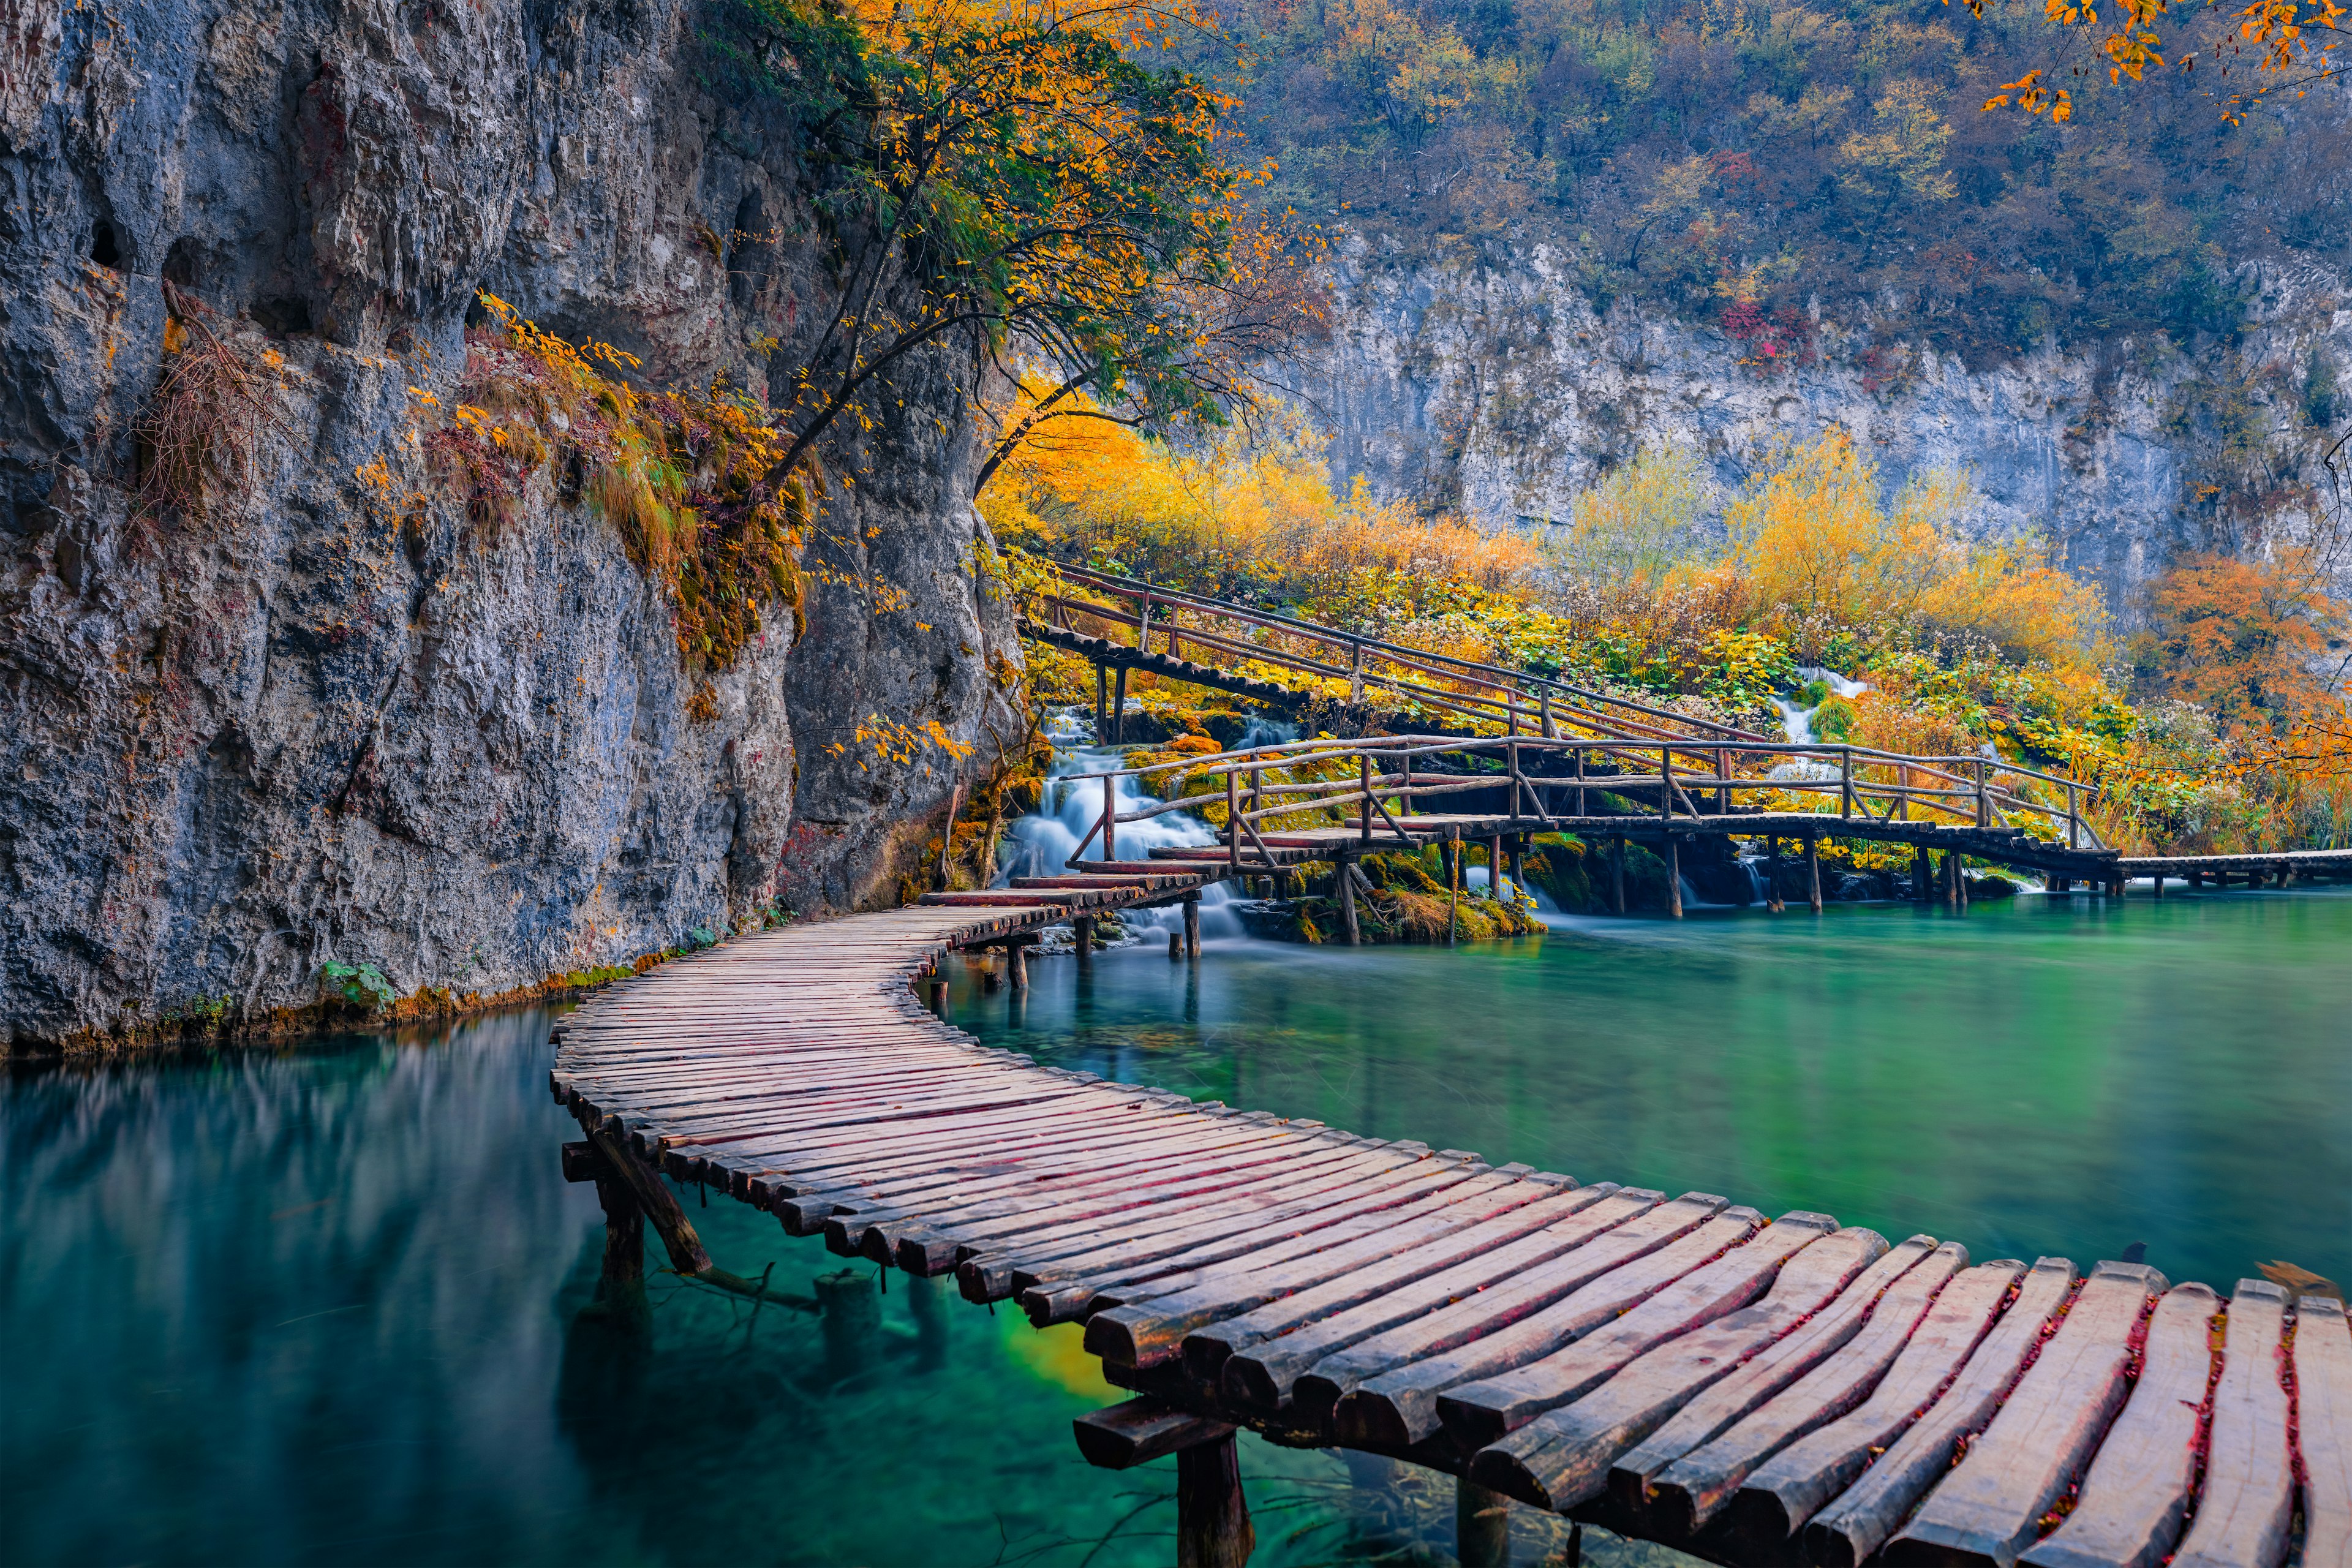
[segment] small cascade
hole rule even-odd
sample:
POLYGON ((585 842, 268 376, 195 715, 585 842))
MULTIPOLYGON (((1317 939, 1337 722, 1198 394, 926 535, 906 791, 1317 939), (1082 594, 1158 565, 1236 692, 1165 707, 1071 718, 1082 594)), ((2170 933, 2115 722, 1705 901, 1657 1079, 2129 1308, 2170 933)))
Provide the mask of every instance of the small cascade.
MULTIPOLYGON (((1082 706, 1049 710, 1042 731, 1054 747, 1040 809, 1009 826, 994 886, 1006 886, 1015 877, 1060 875, 1090 833, 1096 834, 1088 855, 1101 855, 1098 826, 1102 806, 1099 783, 1081 783, 1073 776, 1121 768, 1129 747, 1097 745, 1091 711, 1082 706)), ((1142 822, 1119 825, 1117 849, 1121 860, 1145 860, 1154 847, 1202 847, 1218 842, 1211 827, 1188 813, 1171 813, 1142 822)), ((1204 938, 1243 935, 1238 921, 1226 907, 1234 896, 1227 884, 1218 881, 1202 889, 1202 931, 1204 938)), ((1131 932, 1180 930, 1181 909, 1170 908, 1122 911, 1119 921, 1131 932)), ((1259 718, 1252 720, 1236 748, 1274 743, 1295 738, 1296 726, 1259 718)), ((1116 780, 1116 805, 1122 814, 1158 803, 1132 776, 1116 780)))
MULTIPOLYGON (((1811 721, 1820 706, 1801 707, 1790 700, 1776 696, 1772 700, 1782 721, 1785 738, 1792 744, 1819 744, 1811 721)), ((1853 679, 1822 667, 1799 666, 1798 674, 1808 684, 1818 682, 1825 686, 1832 696, 1850 700, 1872 689, 1866 683, 1853 679)), ((1838 768, 1817 759, 1791 759, 1775 765, 1767 776, 1778 780, 1821 780, 1838 776, 1838 768)))

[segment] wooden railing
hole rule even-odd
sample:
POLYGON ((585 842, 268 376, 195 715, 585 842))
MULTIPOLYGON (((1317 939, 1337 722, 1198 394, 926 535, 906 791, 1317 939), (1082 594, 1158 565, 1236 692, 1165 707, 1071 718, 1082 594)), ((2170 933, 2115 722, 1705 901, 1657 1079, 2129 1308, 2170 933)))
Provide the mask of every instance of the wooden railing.
POLYGON ((1357 635, 1293 617, 1079 568, 1063 567, 1060 574, 1072 583, 1128 602, 1113 605, 1068 595, 1042 595, 1037 607, 1066 631, 1074 616, 1120 627, 1133 635, 1138 651, 1149 654, 1155 632, 1171 658, 1183 658, 1186 647, 1219 657, 1193 662, 1256 662, 1349 685, 1350 700, 1360 704, 1367 689, 1386 690, 1427 709, 1516 732, 1555 738, 1580 730, 1593 736, 1702 737, 1745 743, 1768 742, 1766 735, 1527 672, 1357 635), (1328 657, 1234 632, 1235 625, 1307 645, 1328 657), (1177 617, 1185 610, 1196 617, 1189 626, 1177 617))
POLYGON ((1116 860, 1118 826, 1207 807, 1223 807, 1229 864, 1239 868, 1244 837, 1265 857, 1261 825, 1305 812, 1319 813, 1327 825, 1351 823, 1369 845, 1379 822, 1401 837, 1418 801, 1472 791, 1508 789, 1511 818, 1530 822, 1587 817, 1591 793, 1654 795, 1656 809, 1623 819, 1630 827, 1734 816, 1738 796, 1827 796, 1833 802, 1811 812, 1827 827, 1915 819, 2047 836, 2068 849, 2106 849, 2083 815, 2084 786, 2075 781, 1984 756, 1913 756, 1843 744, 1752 742, 1698 748, 1686 742, 1510 736, 1472 739, 1405 735, 1351 741, 1318 739, 1177 759, 1163 763, 1063 776, 1060 784, 1099 784, 1102 809, 1068 862, 1076 867, 1099 837, 1105 860, 1116 860), (1218 788, 1118 810, 1118 780, 1168 776, 1220 780, 1218 788), (1457 758, 1450 770, 1415 773, 1416 761, 1457 758), (2024 793, 2036 784, 2063 795, 2064 805, 2024 793), (1572 810, 1555 810, 1546 793, 1570 795, 1572 810), (1536 758, 1552 759, 1556 771, 1530 771, 1536 758), (1706 759, 1702 769, 1676 763, 1696 753, 1706 759))

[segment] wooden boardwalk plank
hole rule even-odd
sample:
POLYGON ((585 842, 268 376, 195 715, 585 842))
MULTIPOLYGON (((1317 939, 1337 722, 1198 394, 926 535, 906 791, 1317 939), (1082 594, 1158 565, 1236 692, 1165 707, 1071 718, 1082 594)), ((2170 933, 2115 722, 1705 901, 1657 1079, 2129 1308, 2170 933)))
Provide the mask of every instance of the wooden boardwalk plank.
POLYGON ((1726 1208, 1718 1196, 1692 1193, 1562 1258, 1553 1273, 1570 1285, 1565 1294, 1538 1310, 1514 1311, 1520 1302, 1468 1301, 1403 1335, 1408 1344, 1426 1337, 1434 1353, 1422 1353, 1367 1379, 1336 1404, 1335 1418, 1341 1440, 1370 1447, 1401 1447, 1427 1438, 1441 1426, 1438 1400, 1446 1391, 1546 1357, 1642 1302, 1751 1237, 1765 1218, 1750 1207, 1726 1208), (1467 1320, 1457 1327, 1437 1321, 1449 1316, 1467 1320))
POLYGON ((1659 1427, 1689 1400, 1817 1311, 1890 1249, 1881 1235, 1852 1226, 1804 1246, 1779 1268, 1762 1299, 1651 1348, 1585 1396, 1537 1419, 1474 1457, 1469 1475, 1475 1482, 1540 1508, 1562 1510, 1601 1496, 1614 1461, 1659 1427))
POLYGON ((1965 1247, 1916 1236, 1894 1249, 1819 1316, 1693 1402, 1612 1468, 1611 1486, 1624 1504, 1653 1509, 1674 1534, 1689 1535, 1717 1513, 1758 1466, 1787 1443, 1843 1414, 1865 1396, 1893 1363, 1946 1283, 1967 1264, 1965 1247))
POLYGON ((2039 1348, 2046 1328, 2065 1305, 2077 1278, 2068 1259, 2043 1258, 2014 1285, 2015 1297, 1949 1384, 1868 1469, 1802 1528, 1805 1555, 1820 1568, 1853 1568, 1874 1553, 1899 1528, 1914 1505, 1947 1471, 1960 1444, 1984 1427, 2028 1360, 2039 1348))
POLYGON ((1811 1212, 1791 1212, 1606 1325, 1551 1354, 1498 1376, 1454 1387, 1438 1398, 1439 1415, 1457 1442, 1473 1450, 1487 1447, 1546 1412, 1580 1396, 1648 1350, 1738 1310, 1767 1289, 1782 1265, 1797 1252, 1837 1229, 1833 1218, 1811 1212))
POLYGON ((2352 1568, 2352 1335, 2341 1300, 2305 1295, 2297 1302, 2294 1362, 2296 1377, 2299 1451, 2305 1472, 2303 1568, 2352 1568))
POLYGON ((2059 1328, 1956 1468, 1936 1486, 1916 1515, 1885 1550, 1890 1568, 1931 1564, 1991 1564, 2008 1568, 2036 1538, 2039 1522, 2078 1476, 2127 1394, 2133 1339, 2150 1298, 2168 1288, 2160 1275, 2142 1265, 2101 1263, 2084 1283, 2059 1328))
POLYGON ((2294 1475, 2289 1455, 2289 1402, 2284 1383, 2284 1291, 2266 1279, 2241 1279, 2229 1304, 2221 1376, 2214 1388, 2204 1479, 2194 1520, 2172 1561, 2175 1568, 2274 1568, 2284 1560, 2294 1496, 2294 1475))
POLYGON ((2210 1321, 2221 1309, 2218 1296, 2203 1284, 2189 1283, 2166 1292, 2148 1320, 2141 1357, 2141 1369, 2128 1401, 2104 1439, 2080 1486, 2078 1500, 2057 1531, 2021 1555, 2032 1568, 2154 1568, 2171 1553, 2179 1535, 2197 1466, 2198 1438, 2211 1372, 2210 1321))

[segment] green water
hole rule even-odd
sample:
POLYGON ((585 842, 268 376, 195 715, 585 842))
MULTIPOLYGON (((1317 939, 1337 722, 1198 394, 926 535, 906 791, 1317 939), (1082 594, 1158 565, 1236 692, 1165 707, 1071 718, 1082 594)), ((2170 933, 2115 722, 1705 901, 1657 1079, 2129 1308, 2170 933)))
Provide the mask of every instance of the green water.
MULTIPOLYGON (((576 1132, 545 1091, 547 1016, 521 1012, 441 1031, 85 1068, 17 1068, 0 1082, 0 1563, 26 1563, 1037 1564, 1055 1568, 1163 1564, 1171 1558, 1169 1467, 1108 1476, 1077 1461, 1067 1422, 1110 1397, 1067 1331, 1046 1335, 894 1277, 870 1360, 836 1377, 814 1319, 656 1280, 651 1336, 632 1340, 587 1315, 602 1235, 591 1190, 561 1182, 555 1146, 576 1132)), ((2272 1256, 2345 1278, 2352 1088, 2342 1062, 2352 898, 2318 893, 1973 910, 1963 921, 1888 908, 1588 926, 1504 948, 1357 952, 1218 942, 1194 970, 1147 950, 1107 954, 1083 986, 1068 960, 1042 960, 1024 1011, 959 979, 950 1014, 985 1037, 1138 1080, 1568 1171, 1962 1239, 1981 1256, 2063 1251, 2084 1260, 2143 1239, 2158 1268, 2221 1283, 2272 1256)), ((1265 1564, 1447 1562, 1451 1491, 1419 1472, 1386 1477, 1245 1440, 1243 1457, 1265 1564)), ((728 1202, 692 1211, 721 1264, 800 1294, 843 1262, 728 1202)), ((1587 1538, 1586 1562, 1622 1564, 1668 1554, 1587 1538)), ((1517 1562, 1530 1568, 1556 1538, 1522 1510, 1517 1562)))
POLYGON ((1682 921, 1575 921, 1541 939, 1454 950, 1211 944, 1196 969, 1145 949, 1105 954, 1089 982, 1066 960, 1041 961, 1025 1006, 955 973, 950 1016, 990 1043, 1017 1046, 1046 1060, 1246 1106, 1627 1184, 1718 1193, 1772 1212, 1812 1208, 1899 1237, 1921 1231, 1965 1243, 1979 1258, 2061 1254, 2086 1263, 2144 1241, 2151 1265, 2222 1289, 2273 1258, 2352 1282, 2352 893, 2320 891, 2181 897, 2020 900, 1977 904, 1961 917, 1906 905, 1833 905, 1824 915, 1721 912, 1682 921))
MULTIPOLYGON (((556 1146, 577 1131, 547 1094, 547 1015, 522 1012, 402 1038, 355 1036, 299 1047, 81 1069, 17 1068, 0 1083, 0 1563, 10 1564, 635 1564, 1141 1567, 1172 1559, 1172 1462, 1114 1476, 1078 1460, 1069 1420, 1116 1397, 1067 1329, 1039 1335, 1014 1311, 992 1314, 894 1273, 870 1362, 836 1379, 813 1317, 736 1302, 655 1275, 651 1336, 631 1340, 587 1315, 603 1241, 593 1190, 561 1181, 556 1146)), ((1424 1475, 1353 1479, 1329 1456, 1279 1451, 1249 1438, 1243 1463, 1266 1564, 1427 1560, 1450 1539, 1451 1493, 1424 1475)), ((722 1201, 690 1211, 721 1264, 799 1295, 845 1263, 744 1206, 722 1201)), ((1522 1563, 1538 1560, 1547 1522, 1521 1520, 1522 1563)))

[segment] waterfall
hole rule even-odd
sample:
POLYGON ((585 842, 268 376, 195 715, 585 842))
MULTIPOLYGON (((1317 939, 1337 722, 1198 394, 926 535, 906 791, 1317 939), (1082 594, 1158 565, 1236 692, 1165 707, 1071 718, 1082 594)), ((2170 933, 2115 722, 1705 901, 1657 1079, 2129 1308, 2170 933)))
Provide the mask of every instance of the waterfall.
MULTIPOLYGON (((1101 784, 1077 781, 1072 775, 1122 768, 1128 747, 1097 745, 1090 710, 1076 707, 1049 710, 1043 733, 1053 745, 1040 810, 1012 823, 1001 849, 995 886, 1005 886, 1015 877, 1061 875, 1082 842, 1094 833, 1089 857, 1100 858, 1101 784)), ((1118 851, 1120 860, 1145 860, 1153 847, 1203 847, 1219 841, 1210 827, 1190 813, 1171 813, 1141 822, 1118 825, 1118 851)), ((1216 882, 1201 889, 1202 937, 1241 936, 1240 921, 1224 907, 1234 897, 1228 883, 1216 882)), ((1119 920, 1130 931, 1180 930, 1180 907, 1122 911, 1119 920)), ((1239 741, 1241 748, 1294 739, 1297 727, 1254 718, 1239 741)), ((1116 806, 1123 814, 1157 803, 1159 797, 1144 793, 1135 777, 1116 779, 1116 806)))
MULTIPOLYGON (((1772 700, 1780 716, 1786 740, 1794 744, 1813 744, 1819 742, 1811 721, 1820 706, 1801 707, 1790 700, 1776 696, 1772 700)), ((1798 674, 1808 684, 1821 682, 1832 696, 1850 700, 1872 689, 1866 683, 1853 679, 1822 667, 1799 666, 1798 674)), ((1816 759, 1792 759, 1775 765, 1767 775, 1776 780, 1837 778, 1839 770, 1816 759)))

